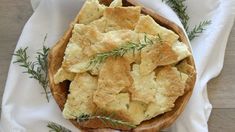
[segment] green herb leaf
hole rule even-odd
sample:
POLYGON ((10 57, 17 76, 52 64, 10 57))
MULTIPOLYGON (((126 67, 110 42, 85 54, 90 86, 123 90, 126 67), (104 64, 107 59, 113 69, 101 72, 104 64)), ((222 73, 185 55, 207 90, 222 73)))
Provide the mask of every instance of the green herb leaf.
POLYGON ((207 21, 200 22, 200 24, 199 25, 195 25, 193 29, 192 30, 191 32, 189 29, 188 22, 190 18, 186 11, 187 9, 187 7, 184 2, 187 0, 161 0, 167 4, 173 9, 180 19, 186 31, 190 41, 194 39, 194 38, 199 36, 199 34, 201 34, 205 29, 205 27, 209 25, 210 23, 211 25, 211 20, 207 21))
POLYGON ((186 0, 162 0, 165 2, 174 10, 180 19, 186 31, 188 30, 188 22, 190 18, 188 14, 186 12, 187 7, 186 7, 184 3, 186 0))
MULTIPOLYGON (((42 51, 37 52, 36 55, 36 60, 34 61, 30 61, 27 53, 28 47, 24 48, 21 48, 16 51, 13 55, 16 57, 16 61, 12 62, 14 63, 18 63, 19 65, 20 66, 24 68, 26 70, 22 73, 25 73, 29 75, 29 78, 32 78, 38 81, 38 82, 42 87, 46 96, 47 101, 49 102, 49 94, 50 92, 48 90, 48 75, 47 68, 48 70, 47 64, 48 66, 47 59, 47 58, 49 50, 50 49, 45 46, 44 45, 42 51)), ((46 36, 44 39, 44 43, 45 41, 46 36)))
POLYGON ((144 38, 144 42, 135 43, 133 42, 127 42, 127 44, 125 44, 117 48, 110 51, 99 53, 98 53, 95 55, 94 56, 90 61, 88 67, 92 66, 96 66, 102 63, 109 57, 114 57, 123 56, 127 53, 132 51, 133 53, 133 55, 136 51, 140 51, 147 46, 155 44, 154 43, 154 41, 156 41, 155 43, 162 43, 162 39, 161 39, 160 35, 155 36, 157 37, 157 38, 153 40, 149 39, 145 34, 144 38))
POLYGON ((49 128, 50 128, 49 132, 73 132, 64 127, 53 122, 49 122, 47 126, 49 128))
POLYGON ((115 119, 110 116, 104 116, 96 115, 98 116, 93 116, 86 114, 82 114, 77 118, 77 122, 82 122, 87 121, 93 119, 99 119, 105 126, 109 126, 107 125, 109 124, 114 127, 117 126, 125 126, 129 128, 135 128, 136 126, 128 122, 127 122, 120 120, 115 119))
POLYGON ((188 32, 188 36, 190 40, 193 40, 194 38, 199 36, 199 34, 200 34, 204 31, 207 26, 211 24, 211 21, 202 21, 204 22, 200 22, 200 24, 195 26, 192 30, 193 31, 188 32))

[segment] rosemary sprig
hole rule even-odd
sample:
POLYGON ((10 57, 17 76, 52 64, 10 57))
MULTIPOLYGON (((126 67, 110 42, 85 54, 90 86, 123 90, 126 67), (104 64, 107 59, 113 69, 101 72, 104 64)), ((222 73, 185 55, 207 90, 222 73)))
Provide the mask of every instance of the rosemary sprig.
POLYGON ((71 131, 64 127, 53 122, 49 122, 47 126, 49 128, 50 128, 49 132, 71 132, 71 131))
POLYGON ((162 0, 164 1, 174 10, 179 17, 186 31, 188 31, 188 24, 189 18, 190 18, 186 12, 187 7, 184 5, 184 2, 187 0, 162 0))
POLYGON ((99 119, 104 125, 108 126, 108 124, 109 124, 114 127, 117 126, 125 126, 129 128, 135 128, 136 126, 128 122, 127 122, 120 120, 114 119, 113 120, 112 115, 108 116, 104 116, 96 115, 98 116, 93 116, 86 114, 82 114, 77 118, 77 122, 82 122, 87 121, 93 119, 99 119))
POLYGON ((184 2, 187 0, 161 0, 165 2, 173 9, 180 19, 186 31, 190 41, 194 39, 194 38, 199 36, 199 34, 200 34, 204 31, 207 26, 211 24, 211 21, 209 20, 204 21, 199 23, 199 25, 195 25, 193 29, 192 30, 191 32, 189 29, 188 22, 190 18, 186 11, 187 11, 187 7, 184 2))
POLYGON ((116 57, 125 55, 126 53, 132 51, 133 53, 133 55, 136 51, 140 51, 147 46, 152 45, 154 44, 154 40, 155 40, 160 43, 162 43, 162 40, 159 34, 158 36, 157 34, 156 39, 150 40, 152 39, 149 39, 145 34, 144 38, 144 42, 135 43, 133 42, 127 42, 127 44, 125 44, 117 48, 110 51, 99 53, 95 54, 93 58, 90 61, 88 67, 93 66, 97 66, 97 64, 101 64, 103 62, 109 57, 116 57))
POLYGON ((29 60, 29 56, 27 55, 27 51, 28 47, 24 48, 21 48, 16 51, 15 54, 12 54, 16 57, 16 61, 12 62, 14 63, 18 63, 19 65, 20 66, 26 69, 23 73, 25 73, 29 74, 29 77, 34 79, 37 80, 44 90, 46 97, 46 98, 49 103, 49 97, 48 93, 49 93, 47 89, 48 88, 48 84, 47 61, 47 57, 49 50, 50 49, 45 46, 44 45, 42 51, 37 52, 36 55, 37 53, 36 61, 33 61, 35 62, 29 60))
POLYGON ((201 24, 195 26, 192 30, 192 32, 191 30, 188 34, 189 39, 192 40, 196 37, 198 37, 200 33, 201 34, 205 29, 205 27, 211 24, 211 23, 210 19, 209 21, 204 21, 199 23, 201 24))

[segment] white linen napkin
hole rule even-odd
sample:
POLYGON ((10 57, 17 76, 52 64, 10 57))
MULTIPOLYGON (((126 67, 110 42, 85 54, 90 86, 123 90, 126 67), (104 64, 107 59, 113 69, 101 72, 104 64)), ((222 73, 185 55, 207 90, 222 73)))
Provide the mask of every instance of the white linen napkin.
POLYGON ((31 4, 34 11, 35 11, 35 10, 39 5, 41 1, 42 0, 31 0, 31 4))
MULTIPOLYGON (((227 41, 230 31, 234 21, 235 11, 235 0, 187 0, 186 4, 187 4, 190 17, 190 25, 192 26, 204 20, 212 20, 212 23, 202 35, 191 42, 197 69, 197 81, 191 98, 185 110, 173 125, 167 130, 173 132, 208 132, 208 127, 207 123, 212 107, 207 96, 207 82, 212 78, 218 75, 223 66, 224 54, 227 41)), ((4 132, 44 132, 48 131, 47 124, 50 121, 57 123, 75 132, 79 131, 69 121, 64 119, 60 110, 52 97, 51 98, 48 104, 45 97, 42 93, 43 91, 37 81, 28 78, 28 75, 22 73, 23 69, 16 64, 11 63, 2 103, 2 108, 0 128, 4 132)), ((42 42, 45 35, 48 34, 46 45, 51 47, 55 44, 67 29, 83 4, 84 0, 42 0, 32 16, 26 24, 19 39, 16 49, 28 46, 29 48, 29 54, 32 58, 35 52, 42 47, 42 42)), ((144 5, 154 10, 163 16, 173 21, 182 27, 182 25, 174 12, 166 5, 161 2, 161 0, 148 1, 144 0, 138 0, 144 5)), ((15 58, 13 57, 12 63, 15 58)))

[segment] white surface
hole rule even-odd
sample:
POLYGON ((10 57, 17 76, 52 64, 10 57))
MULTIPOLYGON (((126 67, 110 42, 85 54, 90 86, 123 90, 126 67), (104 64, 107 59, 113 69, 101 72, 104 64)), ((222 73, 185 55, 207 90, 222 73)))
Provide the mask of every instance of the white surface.
POLYGON ((31 0, 31 3, 33 10, 37 10, 36 9, 40 3, 42 1, 40 0, 31 0))
MULTIPOLYGON (((193 94, 184 112, 183 113, 169 130, 173 132, 204 132, 208 131, 207 126, 207 121, 211 110, 211 106, 207 97, 206 87, 208 80, 216 76, 221 71, 223 64, 224 53, 228 36, 232 26, 234 18, 235 4, 235 0, 229 0, 225 1, 221 0, 188 0, 187 3, 191 18, 191 24, 193 25, 202 20, 211 19, 212 23, 204 33, 200 37, 195 39, 192 43, 193 50, 197 68, 198 78, 193 94)), ((42 89, 35 80, 29 79, 27 75, 21 73, 24 70, 15 64, 11 64, 2 103, 2 111, 0 127, 5 132, 35 132, 48 131, 46 125, 49 120, 60 124, 70 129, 74 132, 78 131, 71 123, 63 118, 60 111, 52 97, 48 104, 43 94, 41 94, 42 89)), ((46 43, 47 46, 51 46, 55 44, 57 40, 61 37, 79 10, 82 5, 83 1, 79 0, 43 0, 33 15, 26 24, 18 43, 16 49, 23 47, 29 46, 30 51, 29 52, 30 55, 42 47, 42 42, 45 34, 49 34, 46 43)), ((181 25, 175 14, 165 5, 160 2, 162 0, 154 1, 149 1, 139 0, 140 2, 144 2, 145 5, 155 10, 167 18, 181 25)))

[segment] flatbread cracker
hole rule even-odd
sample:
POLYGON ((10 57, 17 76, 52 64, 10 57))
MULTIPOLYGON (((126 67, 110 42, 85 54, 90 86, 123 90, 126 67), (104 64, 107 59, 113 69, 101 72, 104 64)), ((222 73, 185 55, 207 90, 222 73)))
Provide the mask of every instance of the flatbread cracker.
POLYGON ((71 82, 68 97, 65 105, 63 111, 63 116, 67 119, 75 119, 81 115, 84 114, 93 114, 94 111, 95 113, 96 107, 92 100, 93 92, 96 90, 97 86, 97 78, 95 77, 93 77, 87 73, 83 73, 81 74, 77 74, 73 81, 71 82))
POLYGON ((162 40, 168 42, 166 43, 172 44, 176 42, 178 40, 179 36, 172 31, 161 26, 157 23, 155 22, 153 18, 147 15, 148 16, 144 15, 146 16, 140 16, 139 20, 135 28, 135 31, 139 33, 144 33, 157 36, 157 34, 158 36, 159 34, 162 39, 162 40))
POLYGON ((92 22, 90 25, 96 25, 99 30, 99 31, 103 32, 107 32, 115 30, 127 29, 132 30, 134 29, 136 24, 139 19, 140 15, 141 7, 119 7, 113 8, 107 7, 104 12, 104 16, 100 19, 92 22))
POLYGON ((106 7, 105 5, 100 4, 98 0, 86 0, 85 4, 83 6, 80 11, 78 15, 78 22, 81 24, 87 24, 101 17, 102 16, 104 11, 106 7))
POLYGON ((124 89, 130 87, 133 81, 130 75, 130 67, 127 63, 125 59, 121 58, 117 57, 119 58, 110 58, 105 61, 107 62, 103 64, 100 70, 98 82, 98 87, 94 95, 93 100, 96 104, 98 106, 102 108, 103 106, 104 108, 106 104, 113 101, 114 100, 116 95, 124 89))
POLYGON ((155 96, 155 101, 149 104, 145 114, 146 119, 150 119, 155 116, 171 110, 174 106, 174 103, 175 101, 178 97, 183 95, 185 88, 185 84, 188 77, 188 75, 178 71, 176 67, 174 67, 166 66, 160 70, 156 77, 157 83, 158 83, 157 92, 155 96))
POLYGON ((54 80, 55 84, 59 84, 59 83, 64 81, 67 80, 72 81, 74 79, 75 75, 75 73, 72 73, 67 71, 62 68, 60 68, 54 76, 54 80))

